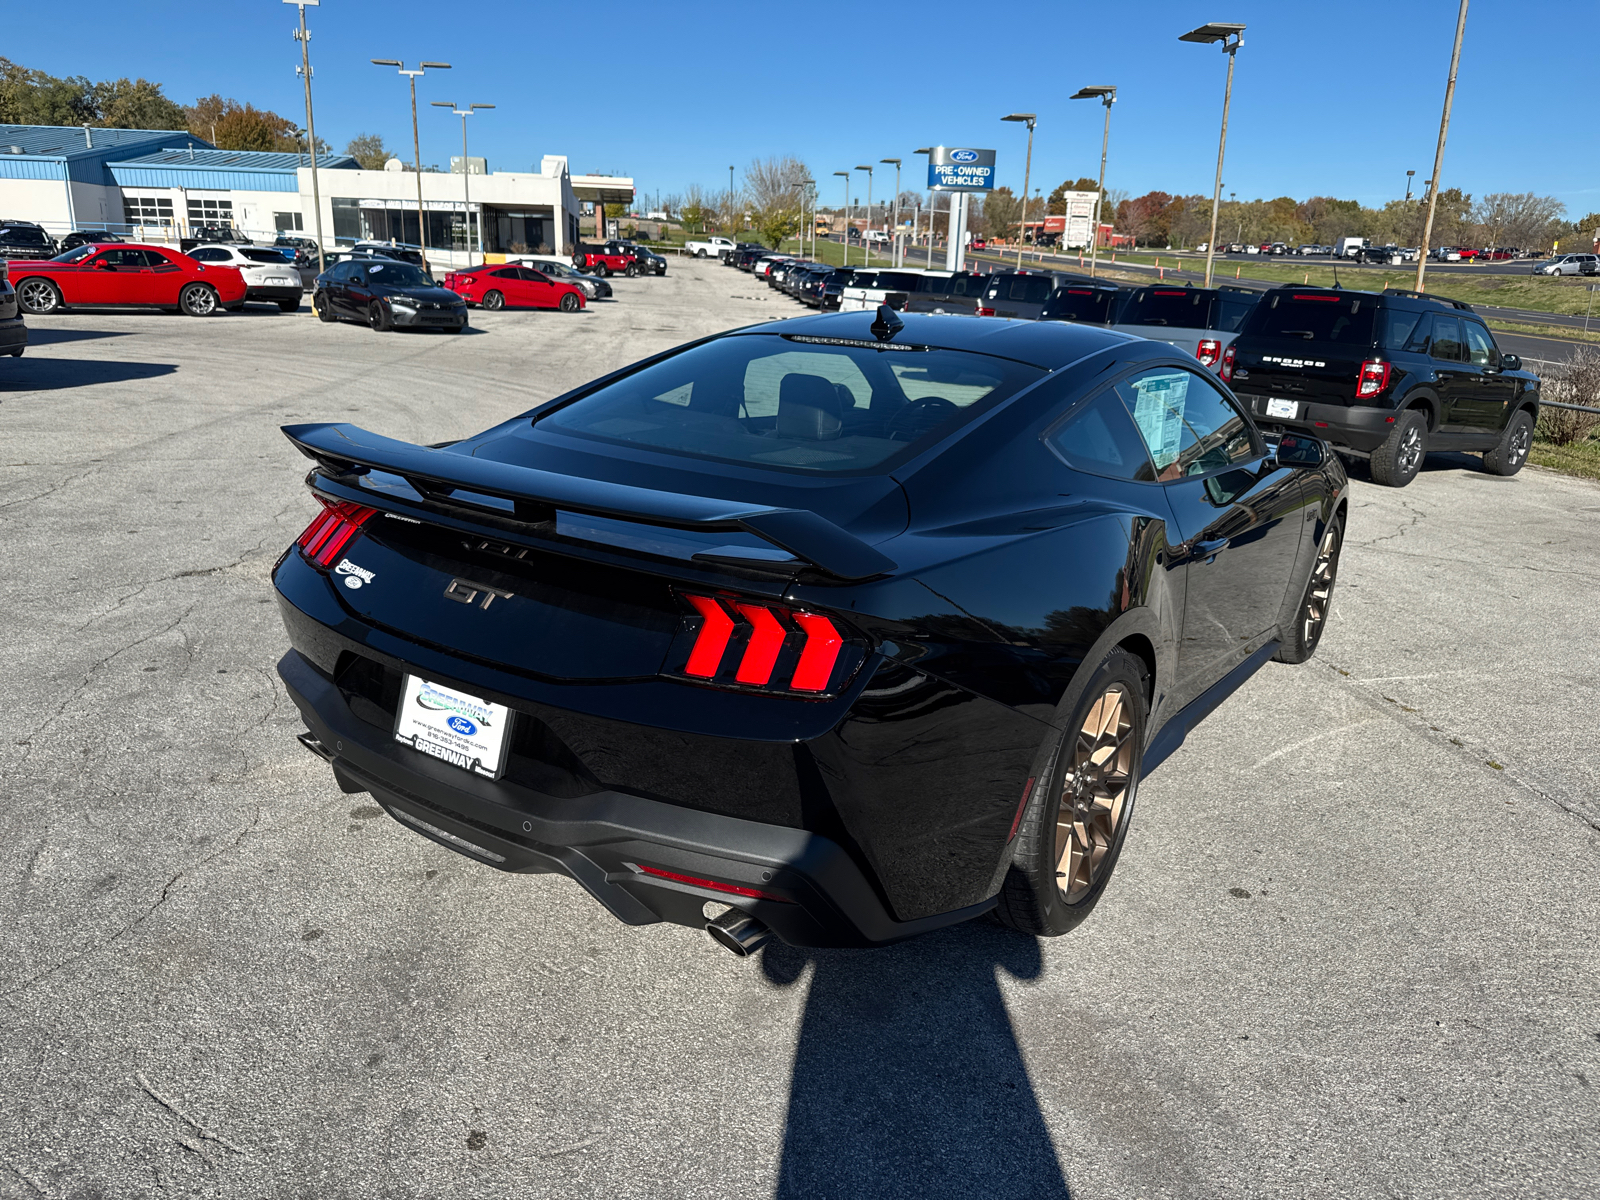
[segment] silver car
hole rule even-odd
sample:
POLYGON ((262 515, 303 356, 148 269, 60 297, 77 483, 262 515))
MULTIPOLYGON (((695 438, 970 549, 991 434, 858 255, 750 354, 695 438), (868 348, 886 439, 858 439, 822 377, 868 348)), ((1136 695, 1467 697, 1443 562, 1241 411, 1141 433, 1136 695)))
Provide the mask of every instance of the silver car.
POLYGON ((1593 254, 1565 254, 1552 259, 1535 267, 1533 273, 1547 276, 1570 275, 1589 275, 1600 274, 1600 256, 1593 254))
POLYGON ((1211 289, 1156 284, 1135 289, 1124 299, 1111 330, 1170 344, 1184 353, 1191 354, 1215 374, 1220 374, 1224 355, 1260 298, 1260 293, 1229 285, 1211 289))
POLYGON ((606 280, 580 272, 573 267, 569 259, 548 255, 525 255, 508 261, 535 269, 549 276, 578 286, 583 290, 588 301, 604 298, 608 299, 613 296, 613 289, 606 280))

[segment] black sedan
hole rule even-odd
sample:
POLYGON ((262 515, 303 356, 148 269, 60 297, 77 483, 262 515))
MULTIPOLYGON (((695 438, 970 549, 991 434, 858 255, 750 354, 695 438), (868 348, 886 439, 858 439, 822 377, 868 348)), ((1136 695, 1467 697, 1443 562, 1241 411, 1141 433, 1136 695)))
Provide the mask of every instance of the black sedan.
POLYGON ((62 253, 86 245, 119 244, 123 242, 122 238, 110 232, 90 230, 71 231, 58 242, 58 251, 62 253))
POLYGON ((1301 663, 1317 649, 1334 585, 1349 490, 1337 458, 1303 434, 1269 443, 1210 371, 1168 346, 1090 326, 897 314, 879 311, 804 317, 707 338, 618 371, 476 436, 440 449, 403 443, 347 425, 297 424, 284 432, 316 464, 309 480, 320 511, 272 573, 291 647, 278 669, 308 728, 301 738, 347 793, 368 792, 409 829, 495 869, 568 875, 624 923, 704 926, 722 945, 746 954, 772 933, 801 946, 881 945, 990 912, 1029 934, 1062 934, 1094 908, 1120 855, 1140 781, 1267 659, 1301 663))
POLYGON ((361 321, 377 331, 432 328, 461 333, 468 325, 466 303, 458 294, 439 286, 418 267, 410 263, 380 258, 354 257, 338 263, 317 278, 311 303, 321 321, 330 323, 342 320, 361 321))

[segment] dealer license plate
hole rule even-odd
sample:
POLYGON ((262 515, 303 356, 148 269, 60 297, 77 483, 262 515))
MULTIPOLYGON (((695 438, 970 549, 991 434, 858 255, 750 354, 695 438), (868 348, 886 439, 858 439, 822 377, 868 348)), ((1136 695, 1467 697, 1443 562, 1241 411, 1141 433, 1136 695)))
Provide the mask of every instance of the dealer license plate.
POLYGON ((1298 403, 1294 400, 1278 398, 1268 398, 1266 402, 1265 416, 1293 419, 1298 415, 1298 403))
POLYGON ((456 689, 406 675, 394 735, 398 741, 458 767, 489 778, 498 778, 502 772, 511 716, 510 709, 456 689))

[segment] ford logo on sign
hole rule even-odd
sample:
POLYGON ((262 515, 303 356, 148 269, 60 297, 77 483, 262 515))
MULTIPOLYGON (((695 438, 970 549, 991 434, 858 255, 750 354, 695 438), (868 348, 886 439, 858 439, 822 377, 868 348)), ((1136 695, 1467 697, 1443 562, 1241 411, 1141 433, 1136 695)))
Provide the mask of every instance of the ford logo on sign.
POLYGON ((446 722, 450 729, 463 736, 469 737, 475 735, 477 731, 476 723, 460 715, 452 715, 446 722))
POLYGON ((979 156, 976 151, 968 149, 959 149, 951 152, 949 156, 951 161, 958 163, 970 163, 976 161, 979 156))

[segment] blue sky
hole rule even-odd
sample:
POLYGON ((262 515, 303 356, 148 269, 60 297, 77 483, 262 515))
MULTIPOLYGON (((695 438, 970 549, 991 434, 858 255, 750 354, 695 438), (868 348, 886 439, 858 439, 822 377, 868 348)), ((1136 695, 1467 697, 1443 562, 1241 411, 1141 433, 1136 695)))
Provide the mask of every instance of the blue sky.
MULTIPOLYGON (((842 195, 834 172, 940 142, 997 148, 999 182, 1021 189, 1026 132, 997 118, 1016 109, 1039 113, 1032 177, 1040 188, 1097 171, 1102 109, 1066 98, 1082 84, 1118 84, 1107 183, 1129 191, 1210 192, 1226 62, 1217 48, 1177 42, 1177 34, 1214 19, 1248 24, 1236 75, 1224 190, 1245 198, 1328 194, 1375 204, 1404 195, 1407 169, 1430 175, 1457 0, 1348 0, 1344 3, 1148 0, 1129 6, 1020 2, 997 7, 929 0, 895 9, 813 0, 806 4, 706 6, 426 0, 327 0, 309 11, 319 133, 339 148, 357 132, 378 132, 410 159, 411 134, 405 81, 368 58, 449 60, 454 68, 419 80, 424 162, 442 163, 459 150, 460 122, 427 101, 495 102, 496 110, 471 118, 472 153, 488 155, 491 169, 528 170, 546 153, 568 154, 573 170, 630 173, 644 192, 726 187, 728 165, 792 152, 824 180, 824 204, 842 195)), ((1593 0, 1479 0, 1470 12, 1443 179, 1469 192, 1532 191, 1563 199, 1572 218, 1600 208, 1594 72, 1560 49, 1593 42, 1597 15, 1593 0)), ((216 91, 303 119, 293 7, 278 0, 232 0, 211 9, 152 0, 134 6, 77 0, 69 24, 102 32, 63 36, 62 10, 46 5, 10 5, 5 56, 56 74, 153 77, 180 103, 216 91)))

